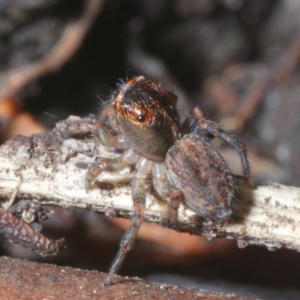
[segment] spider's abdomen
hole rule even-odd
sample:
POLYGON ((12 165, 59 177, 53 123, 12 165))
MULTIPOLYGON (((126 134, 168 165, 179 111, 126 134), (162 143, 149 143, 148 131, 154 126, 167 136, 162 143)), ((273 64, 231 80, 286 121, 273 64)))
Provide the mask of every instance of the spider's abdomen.
POLYGON ((166 163, 168 176, 173 186, 182 192, 184 196, 186 206, 201 216, 223 218, 229 217, 232 213, 231 208, 231 202, 234 195, 235 181, 228 166, 219 152, 208 142, 193 134, 189 134, 182 139, 169 149, 166 158, 166 163))

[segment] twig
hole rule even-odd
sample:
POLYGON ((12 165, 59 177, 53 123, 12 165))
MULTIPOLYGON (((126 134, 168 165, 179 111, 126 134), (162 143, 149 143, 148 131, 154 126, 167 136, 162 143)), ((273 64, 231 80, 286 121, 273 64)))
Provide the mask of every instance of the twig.
POLYGON ((39 60, 31 64, 16 68, 0 74, 0 100, 16 94, 20 90, 27 84, 45 74, 56 71, 80 48, 83 40, 100 10, 104 0, 86 0, 86 8, 80 20, 74 23, 67 25, 62 36, 55 46, 51 49, 49 53, 39 60))
MULTIPOLYGON (((28 138, 17 136, 0 147, 0 196, 4 206, 22 178, 22 182, 16 199, 35 199, 44 205, 54 205, 64 207, 77 207, 102 212, 111 217, 118 216, 129 218, 133 212, 130 185, 131 170, 126 169, 118 173, 111 173, 105 172, 99 176, 99 187, 91 189, 85 189, 85 176, 89 165, 102 157, 118 156, 118 154, 109 152, 92 138, 70 138, 68 131, 74 122, 82 122, 81 118, 71 117, 65 121, 57 124, 55 129, 28 138)), ((204 236, 210 239, 218 237, 224 237, 237 239, 239 247, 244 247, 249 244, 264 245, 270 249, 284 247, 300 251, 300 189, 276 184, 270 184, 263 186, 259 186, 254 190, 249 189, 243 180, 239 180, 237 195, 233 205, 234 217, 225 222, 216 222, 202 219, 190 210, 185 209, 182 204, 179 210, 179 217, 178 230, 204 236)), ((145 221, 156 223, 164 223, 168 208, 166 203, 156 198, 151 184, 148 185, 145 221)))
POLYGON ((230 130, 234 131, 238 131, 242 129, 248 120, 254 116, 260 104, 264 99, 263 95, 267 92, 268 89, 277 84, 284 84, 291 75, 298 65, 300 57, 300 35, 298 35, 290 49, 287 54, 283 57, 282 61, 277 68, 271 71, 262 78, 257 82, 252 85, 249 90, 235 110, 234 116, 229 118, 224 121, 227 125, 230 130))

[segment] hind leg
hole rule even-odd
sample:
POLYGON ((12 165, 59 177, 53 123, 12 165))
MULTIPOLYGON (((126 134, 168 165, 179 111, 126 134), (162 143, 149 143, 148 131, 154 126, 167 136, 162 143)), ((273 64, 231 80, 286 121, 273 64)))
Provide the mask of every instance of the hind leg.
POLYGON ((217 137, 225 141, 238 151, 240 156, 244 175, 248 182, 251 187, 254 186, 251 175, 250 168, 250 163, 249 165, 247 150, 244 142, 239 139, 234 135, 223 130, 218 124, 211 120, 209 120, 199 107, 196 107, 188 117, 187 122, 192 130, 195 132, 200 131, 204 131, 207 137, 211 138, 212 137, 217 137))

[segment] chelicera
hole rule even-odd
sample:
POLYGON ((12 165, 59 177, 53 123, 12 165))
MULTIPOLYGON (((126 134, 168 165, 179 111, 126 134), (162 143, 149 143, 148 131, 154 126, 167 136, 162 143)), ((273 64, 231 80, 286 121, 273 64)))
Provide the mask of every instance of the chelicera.
POLYGON ((206 218, 223 219, 232 216, 231 203, 234 197, 235 185, 235 179, 223 158, 210 142, 212 138, 217 137, 227 142, 239 152, 244 174, 248 182, 252 185, 250 170, 245 144, 235 136, 221 129, 219 125, 208 118, 199 107, 195 108, 186 119, 184 123, 180 125, 178 112, 176 108, 177 96, 142 75, 121 84, 118 90, 101 113, 99 122, 95 123, 93 131, 95 135, 103 145, 116 149, 123 149, 123 154, 121 159, 114 160, 106 159, 99 164, 92 167, 87 173, 86 182, 89 187, 94 185, 97 175, 104 171, 114 172, 122 169, 129 165, 136 166, 132 179, 132 195, 134 210, 130 226, 120 242, 120 247, 117 255, 113 262, 108 275, 103 285, 108 286, 112 283, 113 276, 119 269, 127 253, 133 246, 137 234, 143 220, 145 205, 145 181, 148 176, 152 176, 153 186, 161 197, 169 200, 169 223, 176 225, 178 205, 182 202, 197 214, 206 218))

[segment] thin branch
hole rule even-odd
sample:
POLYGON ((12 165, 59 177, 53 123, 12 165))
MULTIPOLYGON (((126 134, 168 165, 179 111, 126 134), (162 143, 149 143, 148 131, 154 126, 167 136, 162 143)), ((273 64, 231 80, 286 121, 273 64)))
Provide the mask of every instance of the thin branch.
MULTIPOLYGON (((133 212, 130 184, 131 173, 129 168, 117 173, 111 173, 105 172, 98 176, 99 187, 91 189, 85 188, 85 178, 87 170, 90 164, 104 157, 115 157, 119 155, 108 151, 91 137, 71 138, 68 130, 75 124, 85 121, 77 117, 71 117, 65 121, 57 124, 55 129, 28 138, 21 136, 17 136, 0 147, 0 197, 4 206, 6 201, 8 201, 21 180, 16 199, 35 199, 44 205, 52 205, 64 207, 77 207, 102 212, 111 217, 118 216, 129 218, 133 212)), ((238 191, 233 205, 234 215, 229 221, 219 222, 204 220, 191 211, 180 205, 178 231, 204 236, 210 239, 218 237, 236 238, 240 247, 244 247, 249 244, 264 245, 270 249, 283 247, 300 251, 300 189, 276 184, 270 184, 258 187, 252 191, 241 178, 238 182, 238 191)), ((145 216, 145 221, 156 223, 165 223, 168 208, 167 203, 156 198, 150 182, 148 186, 145 216)))
POLYGON ((86 0, 85 9, 82 16, 79 21, 67 25, 60 39, 54 47, 50 51, 49 53, 39 60, 30 64, 16 68, 0 74, 0 100, 14 95, 22 89, 28 83, 35 80, 41 76, 51 72, 57 71, 61 66, 73 56, 80 47, 84 38, 89 30, 100 10, 104 1, 102 0, 86 0))
POLYGON ((298 66, 300 58, 300 34, 296 37, 295 41, 287 53, 282 59, 277 68, 271 71, 262 78, 257 82, 252 85, 249 90, 235 110, 234 116, 226 119, 226 127, 232 131, 238 131, 242 129, 247 121, 254 116, 260 104, 264 99, 264 95, 270 87, 275 85, 284 84, 298 66))

